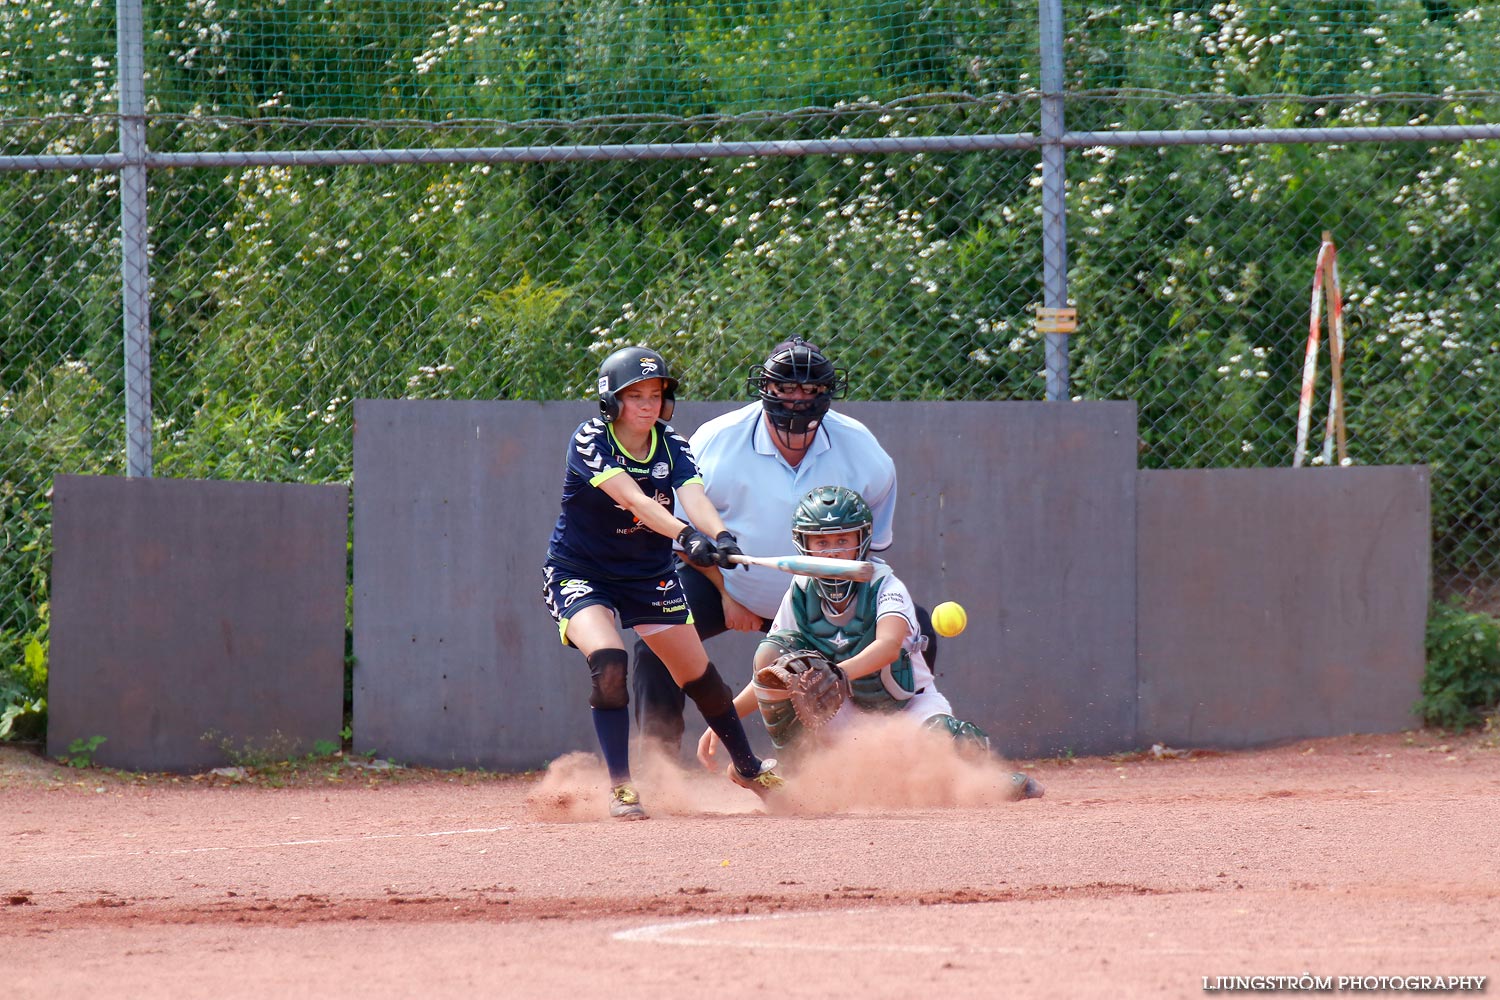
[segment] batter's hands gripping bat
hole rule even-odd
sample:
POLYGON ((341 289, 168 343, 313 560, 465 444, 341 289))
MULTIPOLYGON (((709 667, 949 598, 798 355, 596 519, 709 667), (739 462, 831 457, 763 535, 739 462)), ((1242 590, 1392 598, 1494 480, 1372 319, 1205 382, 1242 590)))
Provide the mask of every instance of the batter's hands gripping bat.
POLYGON ((789 574, 836 579, 844 579, 868 583, 873 577, 876 568, 873 562, 812 556, 794 555, 770 557, 760 557, 739 554, 728 556, 733 564, 769 567, 789 574))

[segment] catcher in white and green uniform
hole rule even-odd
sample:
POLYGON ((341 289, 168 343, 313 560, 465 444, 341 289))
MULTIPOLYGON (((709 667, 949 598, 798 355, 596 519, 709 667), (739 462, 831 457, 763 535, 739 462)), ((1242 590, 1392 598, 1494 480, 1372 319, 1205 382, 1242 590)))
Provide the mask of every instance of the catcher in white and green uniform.
MULTIPOLYGON (((938 690, 925 659, 914 603, 904 584, 885 563, 874 560, 877 570, 870 583, 795 577, 773 620, 771 630, 757 649, 752 682, 734 699, 741 717, 758 708, 777 749, 795 748, 808 730, 843 723, 858 712, 902 715, 923 727, 950 734, 961 745, 984 753, 991 745, 983 729, 955 717, 948 699, 938 690)), ((797 551, 807 555, 868 560, 873 521, 871 510, 859 493, 842 486, 823 486, 806 493, 794 510, 792 532, 797 551)), ((1020 798, 1042 795, 1040 784, 1019 772, 1013 778, 1020 798)), ((699 758, 708 765, 718 742, 710 730, 700 739, 699 758)))

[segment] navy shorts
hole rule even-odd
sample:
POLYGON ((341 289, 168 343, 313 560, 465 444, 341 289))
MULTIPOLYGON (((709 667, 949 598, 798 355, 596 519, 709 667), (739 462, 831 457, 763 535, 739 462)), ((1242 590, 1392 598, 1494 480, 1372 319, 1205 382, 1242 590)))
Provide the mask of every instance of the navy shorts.
POLYGON ((666 625, 687 624, 692 622, 685 593, 674 571, 661 579, 595 581, 581 578, 568 571, 547 563, 544 567, 544 598, 550 614, 558 624, 560 638, 567 645, 566 629, 569 619, 590 605, 603 605, 616 613, 623 628, 654 624, 666 625))

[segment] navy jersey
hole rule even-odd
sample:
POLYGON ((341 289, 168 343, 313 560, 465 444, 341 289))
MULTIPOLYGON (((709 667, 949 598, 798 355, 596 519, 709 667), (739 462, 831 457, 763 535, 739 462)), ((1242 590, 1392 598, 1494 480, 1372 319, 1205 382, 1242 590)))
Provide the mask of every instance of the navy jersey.
POLYGON ((644 493, 675 514, 675 488, 702 480, 687 443, 667 423, 656 421, 646 456, 638 457, 627 454, 616 440, 610 426, 597 416, 578 426, 568 445, 560 513, 549 543, 547 562, 585 579, 615 580, 669 577, 676 571, 671 540, 654 531, 614 501, 599 485, 621 473, 632 477, 644 493))

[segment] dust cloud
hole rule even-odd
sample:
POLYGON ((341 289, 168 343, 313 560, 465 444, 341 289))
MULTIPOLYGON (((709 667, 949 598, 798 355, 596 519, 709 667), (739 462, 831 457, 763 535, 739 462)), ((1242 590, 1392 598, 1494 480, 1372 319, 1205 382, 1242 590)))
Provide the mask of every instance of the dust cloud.
MULTIPOLYGON (((730 782, 721 768, 710 773, 693 763, 688 767, 650 747, 636 753, 631 768, 646 812, 654 816, 752 813, 763 810, 780 815, 810 816, 915 809, 988 807, 1015 800, 1019 794, 1010 776, 1014 769, 997 755, 962 752, 948 735, 922 730, 903 717, 858 717, 834 733, 821 734, 796 753, 782 757, 778 770, 788 779, 785 789, 764 800, 730 782)), ((555 760, 527 801, 528 815, 540 822, 594 822, 608 819, 609 781, 601 760, 591 753, 571 753, 555 760)))

